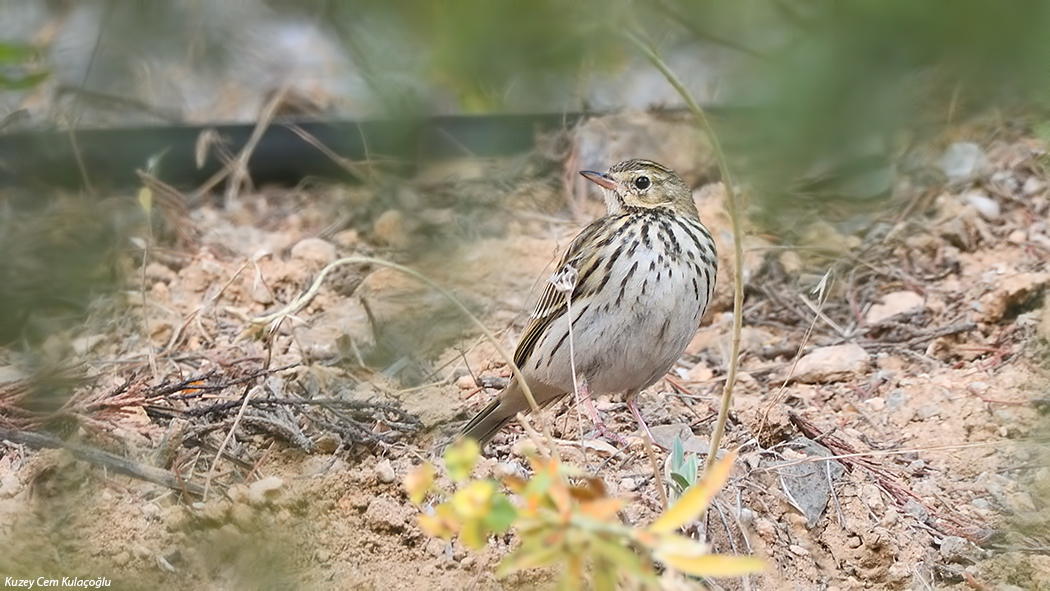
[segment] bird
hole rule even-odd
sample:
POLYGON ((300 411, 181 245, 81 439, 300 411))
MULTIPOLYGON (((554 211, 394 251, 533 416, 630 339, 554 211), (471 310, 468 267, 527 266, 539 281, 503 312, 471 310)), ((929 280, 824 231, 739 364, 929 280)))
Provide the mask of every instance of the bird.
MULTIPOLYGON (((651 434, 635 403, 638 394, 664 376, 682 355, 713 296, 718 263, 715 241, 701 221, 690 188, 675 172, 651 160, 633 159, 614 164, 607 172, 579 171, 582 176, 600 186, 605 196, 606 214, 590 223, 572 240, 541 296, 515 349, 514 360, 539 406, 544 407, 573 392, 575 382, 599 431, 606 431, 589 401, 591 395, 624 394, 627 406, 651 441, 651 434)), ((513 378, 505 389, 463 427, 459 437, 473 439, 483 446, 519 413, 532 410, 519 382, 513 378)))

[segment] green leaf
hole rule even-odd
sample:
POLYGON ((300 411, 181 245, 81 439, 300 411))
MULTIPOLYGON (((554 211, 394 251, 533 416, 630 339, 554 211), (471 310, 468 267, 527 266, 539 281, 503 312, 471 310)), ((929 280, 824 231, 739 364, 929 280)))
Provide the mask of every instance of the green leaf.
POLYGON ((0 41, 0 63, 6 64, 15 63, 21 63, 33 59, 37 56, 37 49, 29 45, 0 41))
POLYGON ((689 480, 683 475, 677 472, 671 473, 671 479, 675 487, 677 493, 679 494, 689 488, 690 484, 689 480))
POLYGON ((684 462, 684 445, 680 437, 677 434, 672 444, 671 457, 671 463, 672 471, 676 473, 681 473, 680 468, 684 462))
POLYGON ((738 453, 734 450, 715 463, 701 481, 694 485, 684 492, 677 502, 669 508, 648 528, 650 532, 658 534, 670 533, 687 523, 699 517, 707 508, 713 498, 726 482, 738 453))
POLYGON ((518 571, 554 565, 560 561, 564 554, 564 549, 559 545, 545 546, 539 537, 524 540, 522 546, 502 560, 496 572, 496 577, 502 577, 518 571))
POLYGON ((687 487, 696 483, 698 476, 698 462, 696 454, 690 454, 685 463, 681 468, 681 472, 685 477, 687 481, 687 487))
POLYGON ((593 551, 598 557, 607 562, 609 566, 618 571, 623 571, 637 578, 645 578, 650 577, 654 574, 646 568, 646 564, 641 557, 626 546, 619 540, 612 540, 597 536, 590 540, 593 551))
POLYGON ((43 71, 18 77, 12 77, 0 74, 0 89, 7 90, 21 90, 35 87, 45 80, 50 76, 50 72, 43 71))
POLYGON ((489 512, 485 517, 485 524, 492 533, 502 533, 508 530, 517 518, 517 510, 505 495, 500 494, 493 496, 491 508, 489 512))

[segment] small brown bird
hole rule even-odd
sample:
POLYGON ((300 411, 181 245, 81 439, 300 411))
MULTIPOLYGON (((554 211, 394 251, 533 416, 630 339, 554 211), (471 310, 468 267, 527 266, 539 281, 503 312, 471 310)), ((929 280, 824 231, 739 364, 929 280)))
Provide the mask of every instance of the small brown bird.
MULTIPOLYGON (((679 359, 696 330, 713 293, 717 269, 717 257, 713 237, 700 220, 690 189, 674 172, 655 162, 635 159, 618 163, 605 173, 582 171, 583 176, 603 188, 608 214, 590 223, 571 243, 541 297, 513 356, 540 407, 547 405, 574 391, 570 365, 569 326, 571 309, 576 372, 582 399, 591 394, 626 393, 626 402, 641 427, 648 432, 634 401, 638 393, 661 378, 679 359)), ((515 380, 464 427, 462 434, 484 445, 519 412, 529 412, 530 406, 519 384, 515 380)))

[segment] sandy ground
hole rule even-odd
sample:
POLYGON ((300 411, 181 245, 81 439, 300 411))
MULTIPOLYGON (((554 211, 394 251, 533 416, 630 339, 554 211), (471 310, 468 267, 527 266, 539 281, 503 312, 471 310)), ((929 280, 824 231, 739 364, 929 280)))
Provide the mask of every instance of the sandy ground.
MULTIPOLYGON (((410 182, 263 191, 224 204, 200 203, 173 224, 192 229, 193 241, 128 254, 129 266, 139 270, 123 297, 69 334, 67 354, 85 363, 87 381, 58 413, 72 440, 175 473, 181 482, 209 486, 207 497, 120 475, 60 451, 0 443, 0 576, 109 578, 116 587, 406 589, 522 589, 554 585, 551 571, 526 572, 497 581, 492 571, 516 540, 513 534, 494 539, 478 554, 421 533, 399 480, 494 394, 498 386, 509 370, 462 316, 433 291, 392 269, 358 264, 342 266, 272 334, 249 325, 250 318, 277 310, 303 293, 326 263, 345 256, 378 256, 420 269, 459 297, 512 348, 557 254, 601 207, 562 172, 584 158, 578 133, 566 144, 505 163, 457 162, 431 168, 410 182), (247 393, 253 403, 235 420, 247 393)), ((853 235, 821 221, 792 249, 753 229, 745 243, 746 297, 742 365, 724 447, 741 446, 742 454, 732 480, 698 528, 718 552, 760 555, 768 571, 747 581, 715 580, 711 587, 730 589, 1050 589, 1047 522, 1050 454, 1036 439, 1044 429, 1050 331, 1048 198, 1041 143, 1024 137, 981 144, 995 170, 965 186, 915 188, 853 235), (813 289, 830 270, 824 302, 813 289), (811 460, 814 454, 847 456, 831 463, 811 460)), ((676 167, 695 184, 700 213, 719 241, 722 259, 717 298, 679 366, 640 397, 642 412, 664 443, 684 434, 687 450, 705 451, 722 390, 731 329, 731 238, 720 186, 703 184, 711 165, 691 166, 680 155, 696 134, 668 136, 657 121, 637 125, 668 140, 645 155, 676 167)), ((567 459, 598 472, 612 492, 630 497, 626 518, 642 525, 659 511, 659 498, 631 416, 617 397, 597 401, 608 424, 629 438, 624 451, 600 441, 580 452, 576 410, 563 404, 545 413, 567 459)), ((501 462, 526 466, 514 426, 496 438, 479 470, 490 474, 501 462)), ((0 415, 18 405, 27 383, 15 373, 0 389, 0 415)), ((35 428, 56 418, 21 413, 15 426, 35 428)), ((611 142, 602 156, 611 164, 635 142, 611 142)))

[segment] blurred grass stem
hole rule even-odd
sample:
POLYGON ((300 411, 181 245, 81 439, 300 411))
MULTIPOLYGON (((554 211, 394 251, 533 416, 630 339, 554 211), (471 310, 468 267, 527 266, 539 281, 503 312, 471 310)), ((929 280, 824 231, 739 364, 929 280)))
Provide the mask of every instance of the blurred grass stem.
POLYGON ((711 437, 709 454, 705 463, 705 474, 711 469, 724 432, 737 374, 741 339, 743 295, 742 242, 742 233, 739 208, 732 178, 725 155, 717 136, 703 111, 691 96, 677 76, 653 49, 651 45, 633 32, 625 30, 624 34, 629 42, 638 49, 647 60, 661 72, 682 98, 708 136, 713 148, 726 192, 727 207, 733 228, 734 266, 734 291, 733 330, 727 376, 724 388, 717 422, 711 437))

